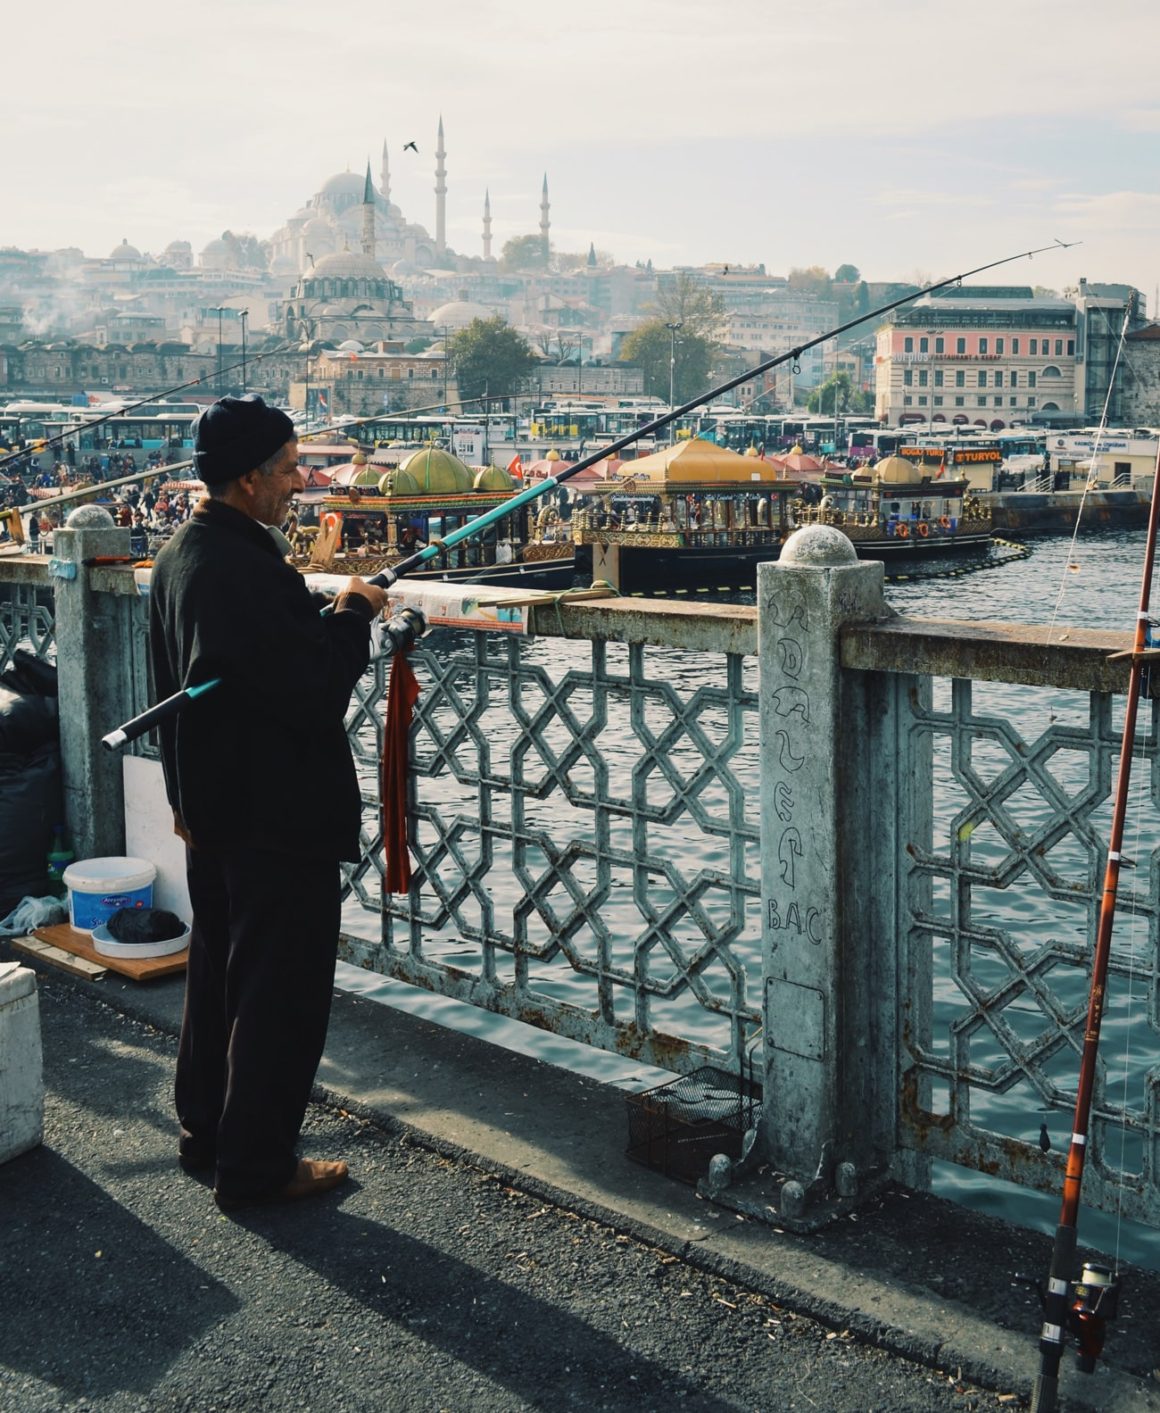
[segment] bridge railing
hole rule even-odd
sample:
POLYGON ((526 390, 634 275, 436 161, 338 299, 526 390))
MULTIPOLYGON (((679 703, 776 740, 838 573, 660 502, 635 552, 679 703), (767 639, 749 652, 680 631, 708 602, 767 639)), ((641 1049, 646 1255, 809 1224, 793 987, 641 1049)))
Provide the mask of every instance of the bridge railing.
MULTIPOLYGON (((883 1175, 919 1182, 931 1157, 1057 1191, 1070 1127, 1126 671, 1105 661, 1127 635, 915 620, 893 616, 882 600, 881 567, 828 557, 839 531, 814 528, 829 550, 761 568, 757 607, 623 599, 537 607, 530 638, 440 631, 412 653, 421 689, 412 732, 409 823, 413 878, 407 896, 383 896, 378 761, 390 662, 377 659, 354 693, 348 726, 364 792, 363 857, 347 869, 342 955, 359 965, 559 1034, 684 1073, 708 1061, 736 1072, 754 1066, 765 1088, 754 1155, 771 1171, 806 1184, 841 1172, 848 1191, 883 1175)), ((0 559, 0 647, 58 651, 70 824, 85 851, 114 853, 124 846, 118 763, 98 746, 99 734, 146 705, 144 603, 126 570, 84 567, 83 559, 113 552, 89 530, 57 532, 58 563, 0 559)), ((1136 801, 1117 927, 1085 1200, 1160 1226, 1160 837, 1156 702, 1143 714, 1136 801)), ((303 827, 309 828, 309 781, 303 781, 303 827)))

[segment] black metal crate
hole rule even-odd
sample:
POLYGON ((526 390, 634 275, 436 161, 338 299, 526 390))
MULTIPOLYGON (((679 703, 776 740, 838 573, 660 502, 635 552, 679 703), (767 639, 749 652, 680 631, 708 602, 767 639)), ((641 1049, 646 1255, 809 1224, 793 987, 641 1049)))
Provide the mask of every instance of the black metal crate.
POLYGON ((745 1131, 755 1123, 759 1099, 752 1081, 712 1066, 705 1066, 677 1079, 638 1094, 626 1096, 629 1135, 626 1155, 632 1160, 692 1185, 707 1174, 709 1161, 720 1152, 734 1159, 740 1157, 745 1131))

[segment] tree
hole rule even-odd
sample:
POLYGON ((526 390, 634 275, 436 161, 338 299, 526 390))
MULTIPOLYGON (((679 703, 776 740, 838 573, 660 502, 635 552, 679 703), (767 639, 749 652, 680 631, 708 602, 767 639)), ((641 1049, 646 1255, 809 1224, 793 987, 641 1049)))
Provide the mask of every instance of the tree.
POLYGON ((544 270, 548 269, 549 257, 544 253, 542 237, 536 233, 511 238, 504 244, 501 254, 501 265, 503 269, 510 271, 544 270))
POLYGON ((677 404, 688 401, 706 391, 717 346, 711 339, 685 328, 675 331, 667 327, 665 320, 657 318, 644 323, 625 338, 620 349, 620 361, 634 363, 643 370, 645 393, 668 401, 670 392, 670 357, 672 357, 672 383, 674 399, 677 404))
POLYGON ((787 278, 788 287, 796 292, 814 295, 819 298, 830 298, 832 290, 832 280, 825 268, 818 266, 796 267, 791 269, 787 278))
POLYGON ((723 306, 718 294, 696 280, 686 272, 678 272, 675 278, 663 277, 658 286, 656 309, 660 324, 676 323, 682 325, 681 334, 701 338, 712 344, 720 330, 723 317, 723 306))
POLYGON ((488 319, 476 318, 465 328, 456 332, 446 342, 461 398, 470 399, 484 395, 507 396, 515 392, 536 363, 533 352, 524 338, 498 315, 488 319))
POLYGON ((869 394, 853 388, 849 372, 843 369, 836 372, 811 392, 807 400, 807 411, 821 415, 835 415, 835 405, 838 415, 849 413, 858 414, 871 412, 872 399, 869 394))
POLYGON ((857 284, 861 279, 859 268, 852 264, 846 263, 839 266, 834 274, 834 281, 838 283, 857 284))

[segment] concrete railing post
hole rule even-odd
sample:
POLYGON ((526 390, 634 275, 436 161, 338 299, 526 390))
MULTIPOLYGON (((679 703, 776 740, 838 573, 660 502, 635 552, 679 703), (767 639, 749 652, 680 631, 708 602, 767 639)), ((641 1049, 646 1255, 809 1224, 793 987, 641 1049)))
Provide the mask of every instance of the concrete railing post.
POLYGON ((62 767, 67 828, 78 859, 124 853, 124 801, 121 757, 102 748, 101 737, 133 713, 129 666, 130 646, 126 636, 127 606, 131 600, 92 591, 84 561, 99 557, 128 555, 131 532, 115 526, 107 512, 97 507, 85 507, 71 515, 66 527, 55 531, 53 570, 62 767))
POLYGON ((882 564, 857 562, 849 539, 832 527, 809 527, 791 536, 778 562, 760 567, 758 578, 760 684, 764 1030, 764 1102, 756 1144, 757 1156, 785 1178, 779 1202, 782 1218, 812 1224, 806 1209, 821 1192, 840 1199, 854 1197, 893 1155, 885 1150, 893 1124, 893 1036, 881 1036, 896 988, 887 975, 894 939, 882 936, 883 899, 873 896, 876 887, 890 892, 885 916, 892 920, 894 868, 875 852, 876 810, 893 804, 874 800, 875 715, 873 680, 868 674, 842 674, 839 657, 842 625, 885 617, 882 564))

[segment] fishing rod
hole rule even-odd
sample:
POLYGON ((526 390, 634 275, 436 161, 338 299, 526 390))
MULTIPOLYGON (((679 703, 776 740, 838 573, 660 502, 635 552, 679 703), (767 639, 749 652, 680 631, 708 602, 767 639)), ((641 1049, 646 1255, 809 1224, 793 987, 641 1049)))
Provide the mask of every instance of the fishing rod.
POLYGON ((1158 449, 1132 650, 1111 655, 1108 661, 1131 660, 1115 796, 1096 939, 1072 1133, 1065 1172, 1059 1220, 1056 1228, 1046 1293, 1040 1290, 1045 1313, 1039 1341, 1040 1367, 1033 1390, 1031 1413, 1051 1413, 1056 1407, 1060 1365, 1067 1335, 1076 1337, 1079 1369, 1090 1374, 1102 1349, 1107 1323, 1116 1317, 1119 1291, 1113 1271, 1098 1262, 1084 1262, 1078 1280, 1074 1278, 1077 1243, 1077 1223, 1097 1068, 1098 1047, 1106 1000, 1106 988, 1139 702, 1148 665, 1160 659, 1160 650, 1148 646, 1149 608, 1160 504, 1160 453, 1158 449))
MULTIPOLYGON (((50 438, 35 438, 36 453, 76 436, 82 431, 88 432, 117 417, 127 416, 138 408, 171 396, 175 393, 197 386, 211 378, 220 378, 240 367, 244 367, 280 352, 284 353, 285 349, 273 349, 247 358, 224 369, 217 369, 164 391, 154 394, 92 420, 72 425, 66 430, 50 438)), ((12 461, 28 456, 31 451, 27 448, 9 453, 0 460, 0 470, 12 461)))
MULTIPOLYGON (((769 370, 792 360, 795 364, 804 352, 857 326, 933 292, 998 267, 1048 251, 1071 248, 1075 244, 1056 240, 1050 245, 1020 252, 960 273, 899 298, 813 338, 734 377, 566 467, 559 475, 549 477, 516 493, 502 504, 485 512, 367 580, 373 586, 387 588, 432 559, 466 539, 471 538, 594 465, 613 456, 636 441, 650 435, 712 399, 769 370)), ((120 747, 184 708, 190 699, 187 692, 180 692, 102 738, 104 744, 112 750, 120 747)), ((203 692, 212 684, 199 684, 203 692)))

